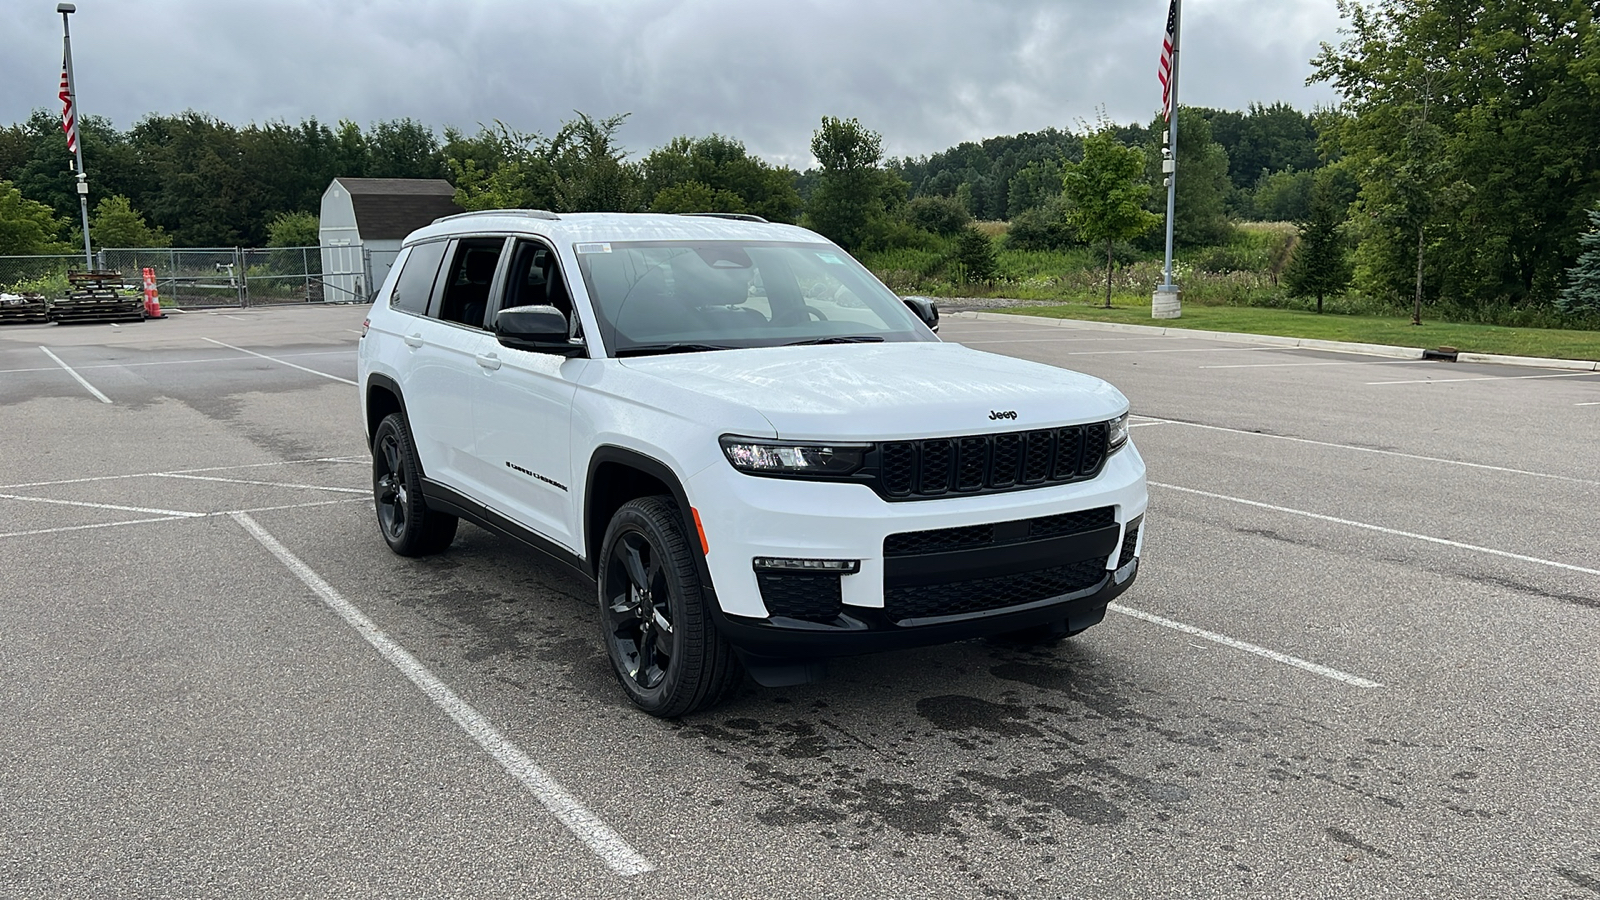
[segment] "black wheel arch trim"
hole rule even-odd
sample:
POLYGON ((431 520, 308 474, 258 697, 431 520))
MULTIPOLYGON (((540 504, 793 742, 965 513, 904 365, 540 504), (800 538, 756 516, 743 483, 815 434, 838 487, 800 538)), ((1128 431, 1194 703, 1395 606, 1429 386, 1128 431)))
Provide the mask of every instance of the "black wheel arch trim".
POLYGON ((437 481, 424 477, 421 481, 425 501, 428 507, 466 519, 486 530, 518 541, 545 556, 571 569, 591 582, 594 577, 583 559, 566 548, 546 538, 454 489, 437 481))
POLYGON ((597 472, 603 464, 614 463, 635 469, 655 479, 665 485, 679 509, 683 525, 691 546, 695 549, 694 558, 706 600, 714 616, 720 623, 721 611, 693 510, 681 481, 669 466, 638 451, 610 444, 604 444, 597 447, 590 456, 585 479, 583 522, 585 554, 592 562, 591 577, 595 577, 595 568, 599 565, 600 547, 588 547, 590 536, 598 524, 603 535, 605 524, 592 521, 597 472))
POLYGON ((382 388, 393 395, 400 408, 400 412, 407 422, 409 429, 409 416, 407 412, 404 394, 399 385, 393 378, 383 374, 369 374, 362 393, 364 426, 366 430, 367 446, 371 448, 377 424, 370 419, 370 398, 374 388, 382 388))

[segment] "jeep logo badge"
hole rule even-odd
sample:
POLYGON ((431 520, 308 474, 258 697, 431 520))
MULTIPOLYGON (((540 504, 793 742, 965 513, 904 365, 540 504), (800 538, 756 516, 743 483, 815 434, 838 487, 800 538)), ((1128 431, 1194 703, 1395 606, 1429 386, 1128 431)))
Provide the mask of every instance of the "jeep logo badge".
POLYGON ((989 416, 990 420, 1016 420, 1018 415, 1016 411, 991 411, 989 416))

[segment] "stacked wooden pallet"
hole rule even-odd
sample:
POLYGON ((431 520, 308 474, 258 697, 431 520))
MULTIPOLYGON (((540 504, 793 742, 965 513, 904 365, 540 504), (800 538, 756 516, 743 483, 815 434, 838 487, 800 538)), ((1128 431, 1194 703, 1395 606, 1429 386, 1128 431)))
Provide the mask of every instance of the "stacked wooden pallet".
POLYGON ((14 294, 0 292, 0 324, 42 323, 48 321, 48 305, 45 297, 41 294, 31 293, 14 294))
POLYGON ((123 290, 121 273, 113 271, 90 271, 68 273, 70 291, 66 299, 51 301, 49 317, 52 321, 66 322, 141 321, 145 312, 141 296, 123 290))

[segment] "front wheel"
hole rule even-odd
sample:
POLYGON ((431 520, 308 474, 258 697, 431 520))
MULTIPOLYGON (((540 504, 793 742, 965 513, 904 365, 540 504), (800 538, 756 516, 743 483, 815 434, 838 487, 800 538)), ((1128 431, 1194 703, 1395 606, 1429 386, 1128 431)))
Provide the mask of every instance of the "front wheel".
POLYGON ((624 503, 611 520, 602 544, 598 589, 603 638, 614 671, 628 697, 644 711, 659 717, 679 717, 719 702, 737 685, 742 669, 728 644, 716 629, 703 598, 700 579, 678 508, 666 497, 647 497, 624 503))

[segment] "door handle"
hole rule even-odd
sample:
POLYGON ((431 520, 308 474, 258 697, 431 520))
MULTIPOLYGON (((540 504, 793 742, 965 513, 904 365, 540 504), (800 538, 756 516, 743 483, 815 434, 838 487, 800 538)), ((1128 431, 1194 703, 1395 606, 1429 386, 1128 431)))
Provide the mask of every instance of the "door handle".
POLYGON ((502 362, 495 353, 485 354, 480 354, 475 357, 478 364, 482 367, 489 370, 496 370, 501 367, 502 362))
POLYGON ((409 346, 413 348, 421 348, 424 344, 424 340, 419 333, 404 336, 404 342, 409 346))

